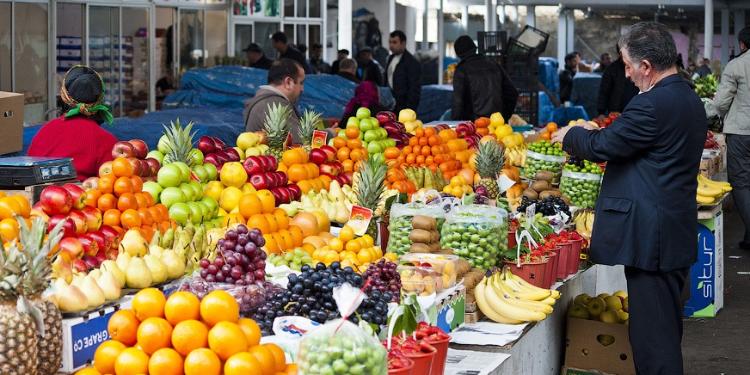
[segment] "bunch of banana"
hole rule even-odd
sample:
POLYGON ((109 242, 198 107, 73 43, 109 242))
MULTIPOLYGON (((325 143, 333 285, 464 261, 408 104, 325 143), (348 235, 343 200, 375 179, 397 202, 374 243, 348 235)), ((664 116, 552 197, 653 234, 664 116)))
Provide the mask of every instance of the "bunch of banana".
POLYGON ((576 226, 576 231, 583 237, 587 240, 590 240, 593 227, 594 219, 594 211, 589 209, 584 210, 579 210, 576 214, 573 220, 576 226))
POLYGON ((507 268, 500 272, 484 278, 476 287, 474 292, 477 305, 482 313, 490 319, 498 323, 511 324, 518 324, 543 320, 553 311, 552 307, 560 296, 559 291, 539 288, 514 275, 507 268))
POLYGON ((705 205, 710 205, 715 203, 726 193, 730 192, 732 189, 731 185, 727 182, 712 181, 699 173, 697 177, 698 185, 696 199, 698 204, 705 205))
POLYGON ((510 147, 506 147, 504 154, 505 160, 505 164, 512 165, 517 167, 521 167, 525 165, 526 153, 526 144, 521 144, 516 146, 510 147))

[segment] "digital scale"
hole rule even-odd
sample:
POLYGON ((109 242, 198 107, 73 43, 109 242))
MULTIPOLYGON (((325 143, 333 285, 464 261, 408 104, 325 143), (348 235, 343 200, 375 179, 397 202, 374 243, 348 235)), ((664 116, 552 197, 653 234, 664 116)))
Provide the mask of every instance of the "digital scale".
POLYGON ((0 189, 21 189, 25 187, 75 179, 77 174, 70 158, 36 157, 20 156, 14 157, 0 158, 0 189))

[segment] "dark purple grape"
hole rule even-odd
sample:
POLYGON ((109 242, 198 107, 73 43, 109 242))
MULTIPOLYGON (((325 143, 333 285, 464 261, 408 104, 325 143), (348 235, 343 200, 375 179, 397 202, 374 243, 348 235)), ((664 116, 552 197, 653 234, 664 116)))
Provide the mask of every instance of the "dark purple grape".
POLYGON ((243 274, 242 270, 238 270, 233 268, 230 272, 230 276, 235 279, 241 279, 243 274))
POLYGON ((240 234, 237 239, 237 243, 240 245, 244 246, 245 245, 249 242, 249 236, 245 234, 240 234))
POLYGON ((254 243, 257 242, 257 239, 260 235, 260 233, 255 231, 255 228, 248 233, 248 237, 250 241, 254 243))
POLYGON ((240 224, 234 229, 236 230, 238 234, 247 234, 249 231, 248 227, 242 224, 240 224))
POLYGON ((205 279, 209 274, 206 268, 200 270, 200 274, 201 278, 205 279))
POLYGON ((226 259, 226 263, 230 266, 235 266, 237 263, 237 258, 234 256, 233 256, 226 259))
POLYGON ((224 282, 225 281, 225 277, 223 273, 221 272, 217 272, 216 276, 215 274, 216 281, 220 282, 224 282))
POLYGON ((235 240, 231 240, 227 239, 224 244, 224 249, 231 250, 233 250, 237 244, 235 240))
POLYGON ((265 244, 265 240, 262 236, 258 236, 254 242, 259 247, 263 247, 265 244))
POLYGON ((225 235, 225 238, 229 240, 236 240, 238 236, 238 234, 236 230, 231 229, 227 231, 225 235))
POLYGON ((255 236, 262 236, 262 234, 260 230, 256 228, 253 228, 249 233, 250 235, 255 234, 255 236))
POLYGON ((265 271, 262 269, 256 269, 254 272, 254 276, 256 280, 264 280, 265 276, 265 271))
POLYGON ((206 281, 212 283, 216 281, 215 275, 211 274, 210 274, 205 277, 206 281))
POLYGON ((229 275, 228 274, 225 278, 224 282, 229 284, 233 284, 235 283, 235 279, 233 278, 229 275))
POLYGON ((251 255, 255 253, 258 249, 257 245, 253 242, 248 242, 245 246, 245 252, 249 255, 251 255))
POLYGON ((254 263, 254 268, 258 270, 264 270, 265 268, 265 261, 263 260, 259 260, 254 263))
POLYGON ((225 265, 221 267, 221 272, 226 275, 229 274, 230 271, 232 267, 228 264, 225 264, 225 265))
POLYGON ((244 279, 247 285, 254 283, 255 279, 255 278, 253 273, 247 273, 244 275, 244 279))
POLYGON ((267 254, 263 251, 259 251, 258 256, 261 260, 266 260, 267 258, 267 254))
POLYGON ((214 260, 214 264, 219 268, 220 268, 225 264, 225 260, 223 258, 219 257, 218 257, 214 260))
POLYGON ((219 248, 223 248, 224 247, 225 239, 220 239, 217 241, 217 245, 219 248))
POLYGON ((234 248, 233 250, 240 253, 244 252, 244 246, 238 243, 234 248))
POLYGON ((248 255, 242 254, 241 255, 239 261, 239 265, 241 265, 243 267, 247 267, 250 263, 250 258, 248 255))
POLYGON ((246 284, 244 280, 240 278, 236 279, 238 280, 235 280, 234 284, 240 286, 244 286, 246 284))
POLYGON ((207 269, 208 273, 214 275, 218 272, 219 268, 214 264, 212 264, 207 267, 207 269))

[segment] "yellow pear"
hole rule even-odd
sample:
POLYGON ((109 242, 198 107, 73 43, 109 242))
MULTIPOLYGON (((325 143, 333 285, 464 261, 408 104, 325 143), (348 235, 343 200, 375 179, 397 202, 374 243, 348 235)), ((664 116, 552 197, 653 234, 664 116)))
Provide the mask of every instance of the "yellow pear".
POLYGON ((173 250, 166 250, 162 255, 161 259, 160 259, 165 266, 167 271, 168 279, 176 279, 180 277, 184 274, 186 266, 185 258, 179 255, 173 250))
POLYGON ((126 284, 129 288, 140 289, 146 288, 152 285, 152 274, 142 258, 135 257, 131 259, 125 272, 126 276, 126 284))
POLYGON ((118 286, 121 288, 125 286, 125 275, 121 268, 120 268, 115 261, 109 260, 105 260, 100 267, 103 272, 110 273, 114 277, 117 282, 118 286))
POLYGON ((132 256, 144 256, 147 252, 148 248, 148 244, 139 231, 134 229, 129 229, 125 234, 123 238, 120 243, 120 252, 126 252, 132 256))
POLYGON ((80 289, 72 285, 67 284, 63 279, 57 279, 53 285, 54 292, 55 296, 54 300, 55 300, 59 309, 64 312, 76 312, 84 310, 88 307, 88 302, 86 297, 80 289))
POLYGON ((120 252, 117 257, 116 260, 116 264, 119 269, 124 272, 127 270, 130 261, 132 257, 126 252, 120 252))
POLYGON ((106 300, 111 301, 119 299, 121 295, 121 288, 118 282, 111 272, 103 272, 96 280, 97 284, 101 289, 103 293, 106 300))
POLYGON ((167 270, 165 266, 156 256, 149 254, 144 257, 145 264, 150 272, 152 277, 152 284, 159 284, 167 280, 167 270))
POLYGON ((149 248, 148 254, 156 256, 157 258, 161 258, 162 255, 165 250, 161 247, 157 245, 150 245, 149 248))
MULTIPOLYGON (((74 285, 80 289, 86 297, 88 306, 90 308, 94 308, 100 306, 105 303, 105 298, 104 293, 101 289, 98 284, 93 277, 88 275, 81 278, 78 283, 74 285)), ((74 279, 74 284, 76 281, 74 279)))

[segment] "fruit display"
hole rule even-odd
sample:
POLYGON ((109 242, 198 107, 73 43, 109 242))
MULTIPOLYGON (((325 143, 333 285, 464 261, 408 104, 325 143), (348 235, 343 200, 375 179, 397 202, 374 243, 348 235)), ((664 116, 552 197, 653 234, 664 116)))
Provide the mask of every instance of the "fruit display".
POLYGON ((353 185, 357 201, 359 206, 372 210, 373 217, 368 226, 366 233, 373 239, 378 237, 377 226, 377 218, 383 213, 385 201, 389 193, 385 188, 385 179, 387 168, 383 161, 379 158, 367 158, 360 169, 356 174, 353 185))
POLYGON ((239 162, 245 157, 243 148, 235 148, 228 146, 222 141, 216 137, 208 136, 201 136, 197 142, 197 149, 202 153, 204 162, 213 165, 220 171, 225 163, 230 162, 239 162))
POLYGON ((167 298, 158 290, 151 288, 138 292, 133 298, 132 308, 119 310, 110 318, 107 329, 110 339, 99 345, 96 349, 92 366, 81 371, 95 371, 101 374, 147 374, 226 375, 247 374, 252 370, 270 374, 278 372, 287 373, 294 370, 297 366, 286 362, 284 350, 274 344, 260 344, 261 331, 254 320, 240 317, 238 304, 230 294, 222 290, 213 291, 201 299, 189 292, 177 292, 167 298))
POLYGON ((393 112, 387 111, 381 111, 376 114, 376 118, 382 128, 386 130, 389 138, 395 140, 395 145, 389 147, 401 147, 407 144, 410 136, 405 125, 397 120, 396 116, 393 112))
POLYGON ((717 90, 718 86, 718 81, 717 77, 713 74, 709 74, 705 76, 694 79, 695 91, 699 97, 704 98, 713 98, 717 90))
MULTIPOLYGON (((288 282, 286 290, 276 294, 257 310, 254 316, 264 333, 270 333, 275 317, 290 315, 303 316, 317 322, 322 323, 339 318, 340 316, 333 298, 333 289, 346 282, 357 288, 361 288, 364 284, 364 279, 350 267, 344 267, 338 262, 334 262, 327 266, 322 263, 318 263, 314 266, 303 266, 300 274, 288 274, 288 282)), ((347 319, 356 324, 361 320, 380 326, 386 324, 387 306, 394 296, 389 292, 382 293, 378 290, 372 290, 365 298, 353 315, 347 319)))
POLYGON ((363 277, 365 281, 365 292, 370 293, 375 290, 385 293, 388 292, 391 296, 390 302, 394 302, 398 303, 400 299, 400 291, 402 286, 399 272, 397 270, 397 264, 389 261, 385 259, 381 259, 376 263, 371 264, 363 274, 363 277))
POLYGON ((263 248, 268 254, 283 252, 301 246, 304 237, 303 230, 296 225, 290 223, 290 220, 286 213, 283 209, 275 207, 275 199, 268 190, 262 190, 255 193, 243 194, 238 203, 240 218, 246 218, 246 225, 251 228, 255 228, 261 232, 264 242, 263 248))
POLYGON ((216 258, 212 260, 206 258, 200 259, 200 277, 209 282, 215 282, 239 285, 250 285, 257 281, 265 281, 265 263, 267 256, 262 249, 265 245, 265 240, 260 230, 256 228, 250 229, 246 226, 241 224, 227 231, 223 239, 219 240, 217 244, 216 258))
POLYGON ((386 350, 375 337, 370 336, 360 328, 350 322, 335 321, 318 328, 306 335, 300 343, 297 359, 300 373, 312 375, 335 374, 356 374, 383 375, 387 374, 387 354, 386 350))
POLYGON ((345 185, 341 186, 338 181, 332 181, 329 186, 329 190, 324 189, 318 192, 311 191, 301 196, 301 200, 285 204, 280 205, 279 208, 283 209, 290 217, 295 215, 299 212, 321 210, 325 212, 331 222, 335 222, 341 224, 345 224, 349 219, 351 212, 351 207, 357 203, 355 194, 350 185, 345 185))
POLYGON ((399 255, 403 255, 409 252, 422 253, 436 252, 440 250, 440 236, 438 218, 443 222, 444 212, 441 207, 436 205, 426 206, 411 204, 404 205, 400 204, 394 204, 391 209, 391 217, 389 225, 390 237, 389 235, 388 251, 399 255))
POLYGON ((494 207, 474 205, 458 206, 448 214, 441 230, 441 247, 448 249, 452 249, 455 254, 469 261, 474 268, 490 269, 499 263, 501 253, 507 249, 507 212, 494 207))
POLYGON ((484 278, 476 287, 474 293, 477 304, 481 312, 492 321, 505 324, 518 324, 544 320, 553 310, 553 306, 560 295, 559 291, 540 288, 530 284, 521 278, 511 273, 506 267, 503 271, 484 278))
POLYGON ((428 127, 423 129, 417 129, 414 136, 409 139, 409 144, 403 147, 400 154, 397 159, 401 165, 416 167, 427 167, 433 172, 440 170, 443 176, 448 179, 457 174, 462 167, 462 162, 457 159, 462 155, 467 163, 469 158, 468 145, 464 139, 459 139, 455 131, 451 129, 438 130, 438 128, 428 127))
POLYGON ((454 255, 440 254, 411 253, 403 256, 400 259, 401 265, 418 267, 430 269, 440 276, 442 288, 448 288, 453 286, 460 280, 458 276, 468 273, 471 268, 469 262, 454 255))
MULTIPOLYGON (((344 173, 352 173, 358 170, 362 160, 364 160, 369 156, 362 140, 363 136, 358 126, 353 124, 345 129, 340 130, 338 136, 330 140, 328 146, 332 147, 335 151, 335 159, 341 163, 344 173)), ((330 149, 320 147, 329 156, 330 149)))
POLYGON ((456 133, 458 138, 462 138, 466 141, 469 148, 476 149, 480 143, 481 135, 477 132, 477 128, 475 124, 471 122, 460 122, 456 127, 456 133))
POLYGON ((565 165, 562 174, 560 184, 560 191, 573 205, 579 208, 593 208, 597 200, 602 177, 602 170, 600 166, 586 160, 581 161, 571 157, 565 165))
POLYGON ((7 195, 3 192, 0 192, 0 243, 8 243, 17 239, 20 231, 20 226, 17 218, 29 219, 33 216, 46 215, 46 214, 37 210, 32 211, 31 205, 29 201, 24 195, 18 194, 13 194, 7 195))
POLYGON ((408 109, 402 109, 398 114, 398 122, 403 124, 407 132, 408 133, 414 135, 417 129, 422 129, 423 125, 422 121, 417 119, 417 115, 415 111, 407 108, 408 109))
POLYGON ((539 171, 533 176, 533 180, 522 193, 523 197, 527 198, 532 201, 539 200, 543 200, 549 197, 561 197, 562 194, 558 188, 553 187, 553 180, 555 176, 552 172, 546 171, 539 171))
MULTIPOLYGON (((434 171, 427 167, 402 167, 399 169, 403 173, 409 183, 406 187, 408 189, 412 186, 416 189, 432 189, 440 191, 445 188, 448 183, 439 169, 434 171)), ((397 183, 393 183, 392 188, 400 184, 397 183)), ((402 178, 398 175, 392 178, 402 178)))
POLYGON ((264 132, 258 131, 260 132, 244 132, 239 134, 236 140, 236 144, 239 149, 243 151, 246 159, 249 156, 255 156, 266 155, 269 149, 268 145, 264 144, 266 136, 264 132))
POLYGON ((248 156, 245 160, 242 165, 247 175, 246 183, 249 183, 256 190, 269 190, 273 195, 277 203, 287 203, 299 199, 303 191, 294 183, 289 183, 286 173, 277 170, 278 165, 276 159, 268 155, 262 155, 260 156, 248 156))
MULTIPOLYGON (((369 109, 365 107, 359 107, 356 112, 356 117, 350 117, 347 121, 346 128, 339 131, 338 138, 348 141, 346 148, 338 148, 335 143, 333 146, 337 148, 337 156, 339 156, 339 161, 342 161, 339 153, 344 153, 348 148, 350 153, 356 148, 349 147, 349 140, 360 139, 362 148, 367 151, 367 155, 362 155, 358 160, 363 160, 369 155, 382 154, 386 148, 396 146, 396 140, 389 137, 388 131, 380 126, 379 119, 372 117, 369 109)), ((356 162, 356 158, 350 156, 351 160, 356 162)), ((354 168, 355 172, 358 169, 354 168)))
POLYGON ((554 174, 553 181, 558 181, 565 159, 561 144, 557 143, 553 144, 546 140, 542 140, 530 144, 526 153, 526 158, 523 172, 523 176, 528 179, 533 179, 538 171, 548 171, 554 174))
POLYGON ((479 181, 474 184, 474 190, 479 194, 484 195, 491 199, 498 199, 500 195, 497 179, 503 169, 504 163, 503 150, 501 146, 493 140, 483 142, 479 146, 475 158, 476 170, 480 177, 479 181))
POLYGON ((709 130, 707 133, 706 139, 704 143, 704 150, 709 149, 719 149, 720 147, 713 132, 709 130))
POLYGON ((289 181, 295 184, 299 187, 301 193, 305 194, 310 191, 319 191, 323 189, 328 189, 332 178, 325 176, 321 176, 318 165, 309 161, 309 157, 303 148, 298 147, 284 151, 278 165, 278 170, 286 173, 289 181))
POLYGON ((178 118, 176 121, 170 122, 169 126, 164 125, 164 133, 158 141, 157 150, 160 154, 152 153, 160 162, 162 166, 176 162, 182 162, 191 168, 200 165, 204 165, 204 156, 202 152, 193 146, 195 134, 192 130, 193 126, 192 121, 183 127, 178 118))
MULTIPOLYGON (((396 190, 400 193, 407 194, 412 194, 418 189, 415 183, 408 177, 404 167, 397 165, 388 168, 386 178, 386 188, 396 190)), ((396 162, 396 158, 400 155, 400 150, 389 148, 384 153, 387 159, 385 163, 389 163, 392 161, 396 162), (389 155, 393 157, 389 159, 389 155)), ((434 177, 431 173, 430 178, 434 177)))
POLYGON ((594 214, 593 210, 589 209, 587 210, 578 210, 574 216, 573 221, 575 225, 575 231, 581 235, 586 241, 590 241, 593 228, 594 218, 594 214))
POLYGON ((303 265, 313 265, 314 261, 311 255, 301 247, 299 247, 288 251, 283 254, 272 254, 268 256, 267 263, 273 264, 275 267, 285 266, 298 273, 303 265))
POLYGON ((523 167, 526 162, 526 154, 527 148, 523 136, 519 133, 513 133, 512 135, 506 136, 501 139, 504 146, 504 158, 506 164, 516 167, 523 167))
POLYGON ((473 189, 471 184, 463 177, 465 176, 458 175, 451 177, 449 184, 445 186, 441 192, 452 195, 455 197, 460 198, 466 194, 473 193, 473 189))
POLYGON ((615 324, 627 324, 629 317, 629 312, 628 296, 625 291, 620 290, 611 295, 604 293, 600 294, 593 298, 586 293, 576 296, 568 310, 568 316, 579 319, 596 320, 606 323, 615 324))
POLYGON ((544 216, 553 216, 559 213, 565 213, 569 218, 571 213, 569 206, 561 197, 552 196, 539 200, 532 200, 524 196, 522 199, 521 203, 517 209, 517 212, 521 213, 525 213, 527 208, 533 204, 535 205, 535 212, 544 216))
POLYGON ((697 175, 698 184, 697 192, 696 196, 696 200, 699 205, 709 205, 716 204, 726 194, 732 191, 731 185, 727 182, 714 181, 700 174, 697 175))
POLYGON ((383 252, 379 246, 375 246, 373 237, 367 234, 361 237, 356 236, 353 229, 346 224, 340 231, 338 237, 331 239, 327 245, 320 248, 315 249, 312 254, 314 260, 330 265, 334 262, 341 262, 343 267, 351 267, 357 270, 361 267, 364 271, 370 263, 383 257, 383 252))
POLYGON ((351 185, 353 172, 349 171, 350 172, 345 171, 342 163, 336 160, 336 151, 332 146, 324 145, 319 148, 315 148, 310 151, 309 160, 318 166, 320 175, 323 176, 327 176, 330 180, 335 181, 342 185, 351 185))
MULTIPOLYGON (((145 142, 139 139, 133 139, 129 141, 118 141, 112 148, 112 159, 125 158, 131 164, 133 171, 133 175, 146 178, 151 177, 155 177, 160 168, 161 158, 159 151, 150 152, 145 142)), ((100 170, 111 170, 113 161, 109 161, 104 163, 100 166, 100 170)))
MULTIPOLYGON (((184 162, 175 162, 163 166, 160 170, 156 182, 150 182, 144 183, 144 189, 150 192, 155 200, 169 209, 169 217, 180 225, 184 225, 189 222, 195 224, 211 221, 217 217, 218 211, 218 202, 212 198, 204 198, 203 193, 203 187, 200 182, 191 179, 192 172, 184 162)), ((231 167, 226 167, 224 174, 231 173, 231 167)), ((208 168, 214 169, 213 164, 208 168)))
POLYGON ((268 107, 263 124, 264 130, 266 137, 266 143, 269 147, 269 153, 278 160, 281 160, 289 135, 290 130, 288 124, 288 120, 293 111, 288 105, 281 103, 271 103, 268 107))
POLYGON ((225 291, 231 295, 239 305, 242 316, 250 316, 270 298, 282 288, 268 281, 254 281, 253 283, 245 285, 238 285, 226 283, 212 282, 208 282, 199 275, 183 281, 178 290, 189 292, 195 294, 198 298, 202 298, 206 295, 214 291, 219 290, 225 291))
POLYGON ((490 118, 485 117, 481 117, 476 119, 475 119, 473 123, 476 129, 476 133, 481 137, 483 137, 491 134, 490 129, 490 118))

